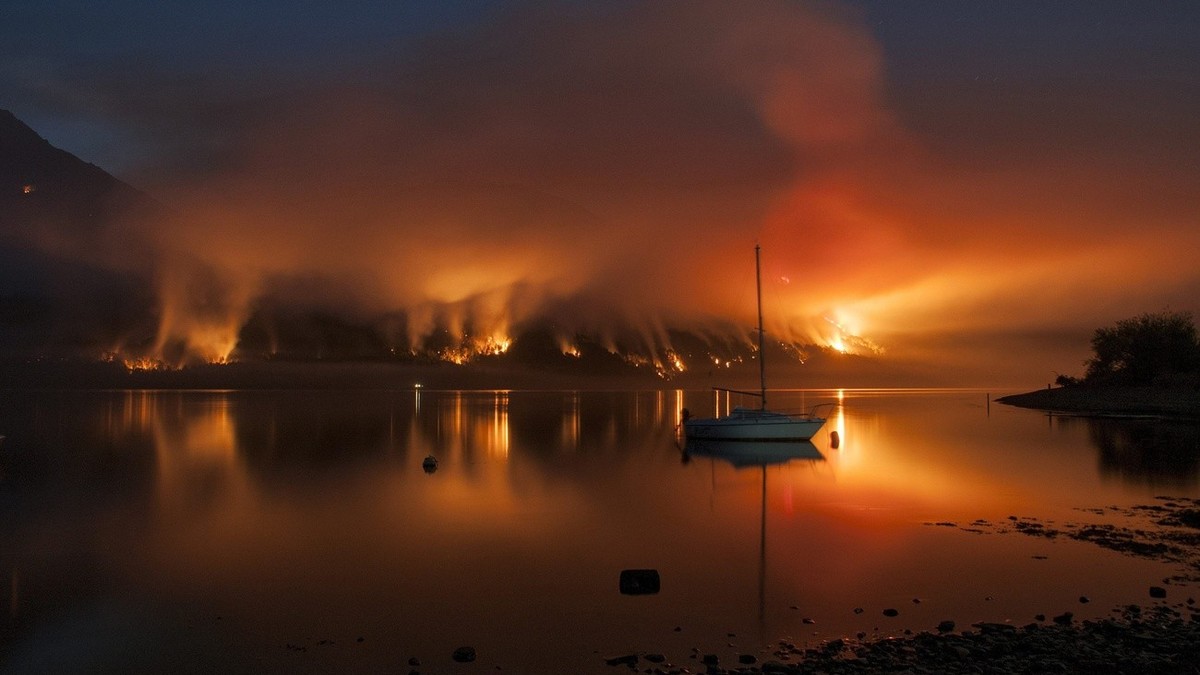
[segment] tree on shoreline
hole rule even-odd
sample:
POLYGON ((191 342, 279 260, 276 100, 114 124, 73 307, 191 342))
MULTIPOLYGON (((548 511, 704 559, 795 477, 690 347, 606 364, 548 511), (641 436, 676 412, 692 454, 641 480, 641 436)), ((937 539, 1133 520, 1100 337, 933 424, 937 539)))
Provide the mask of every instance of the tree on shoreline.
MULTIPOLYGON (((1148 385, 1185 375, 1200 373, 1200 340, 1190 313, 1165 311, 1158 313, 1149 313, 1119 321, 1113 326, 1096 329, 1090 342, 1095 356, 1085 362, 1087 370, 1082 383, 1098 384, 1148 385)), ((1074 378, 1060 378, 1060 383, 1068 383, 1074 378)))

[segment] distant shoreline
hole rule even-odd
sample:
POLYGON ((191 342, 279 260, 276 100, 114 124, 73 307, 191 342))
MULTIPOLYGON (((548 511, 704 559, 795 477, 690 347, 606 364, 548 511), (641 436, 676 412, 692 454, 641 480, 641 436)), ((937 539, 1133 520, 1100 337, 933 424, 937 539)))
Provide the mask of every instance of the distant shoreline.
POLYGON ((1038 390, 997 398, 997 402, 1018 407, 1037 409, 1049 412, 1090 416, 1125 417, 1156 417, 1168 419, 1200 420, 1200 391, 1194 388, 1141 386, 1094 386, 1078 385, 1038 390))

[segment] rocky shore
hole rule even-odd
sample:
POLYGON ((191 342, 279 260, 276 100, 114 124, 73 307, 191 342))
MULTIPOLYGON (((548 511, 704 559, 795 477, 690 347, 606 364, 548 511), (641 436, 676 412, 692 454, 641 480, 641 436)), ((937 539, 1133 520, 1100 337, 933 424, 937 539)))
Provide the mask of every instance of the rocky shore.
POLYGON ((978 520, 962 525, 952 522, 926 523, 938 527, 954 527, 980 535, 1021 535, 1051 538, 1066 537, 1132 556, 1179 564, 1179 574, 1147 588, 1148 604, 1114 608, 1109 618, 1077 621, 1070 611, 1051 617, 1037 615, 1027 624, 985 623, 959 627, 950 618, 927 630, 894 638, 866 639, 866 635, 828 640, 813 648, 782 640, 770 647, 769 655, 744 653, 731 663, 697 650, 673 663, 665 655, 652 653, 624 654, 605 659, 618 672, 625 670, 653 675, 815 674, 864 673, 1018 673, 1159 674, 1200 673, 1200 608, 1189 591, 1200 579, 1200 499, 1159 497, 1155 503, 1122 508, 1112 507, 1080 509, 1080 522, 1057 523, 1013 516, 998 522, 978 520), (1105 524, 1088 523, 1088 515, 1103 516, 1105 524))
POLYGON ((998 402, 1019 407, 1031 408, 1053 412, 1100 416, 1143 416, 1176 419, 1200 420, 1200 389, 1185 387, 1165 387, 1145 386, 1141 387, 1095 386, 1078 385, 1040 390, 998 398, 998 402))
POLYGON ((816 648, 802 648, 782 640, 770 659, 759 662, 754 655, 742 655, 735 664, 723 664, 713 655, 692 656, 687 666, 669 665, 661 654, 628 655, 607 660, 611 666, 656 675, 695 673, 720 674, 775 674, 779 675, 860 673, 1088 673, 1171 674, 1200 672, 1200 615, 1161 605, 1145 608, 1131 604, 1109 619, 1075 622, 1068 612, 1053 619, 1018 627, 1007 624, 979 623, 960 633, 923 632, 902 638, 863 642, 843 639, 831 640, 816 648))

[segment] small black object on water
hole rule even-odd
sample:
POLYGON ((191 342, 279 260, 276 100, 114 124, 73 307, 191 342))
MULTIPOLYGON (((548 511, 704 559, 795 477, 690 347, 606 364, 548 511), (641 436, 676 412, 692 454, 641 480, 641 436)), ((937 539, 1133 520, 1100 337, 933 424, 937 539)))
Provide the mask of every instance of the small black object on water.
POLYGON ((620 593, 626 595, 636 595, 655 594, 660 591, 660 579, 659 572, 655 569, 627 569, 621 571, 619 581, 620 593))
POLYGON ((438 460, 433 455, 429 455, 422 461, 422 467, 425 472, 429 474, 433 473, 438 468, 438 460))
POLYGON ((840 437, 838 431, 834 430, 830 434, 831 447, 834 449, 838 449, 840 446, 840 437))

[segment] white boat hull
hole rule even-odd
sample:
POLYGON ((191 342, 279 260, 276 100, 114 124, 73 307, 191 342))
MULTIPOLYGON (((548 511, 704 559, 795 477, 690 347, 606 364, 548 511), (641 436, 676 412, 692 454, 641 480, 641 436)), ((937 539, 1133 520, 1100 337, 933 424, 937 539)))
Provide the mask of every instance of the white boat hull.
POLYGON ((820 431, 826 420, 822 418, 805 415, 792 415, 770 411, 736 409, 727 417, 686 420, 683 425, 685 439, 690 440, 794 441, 809 440, 820 431))

